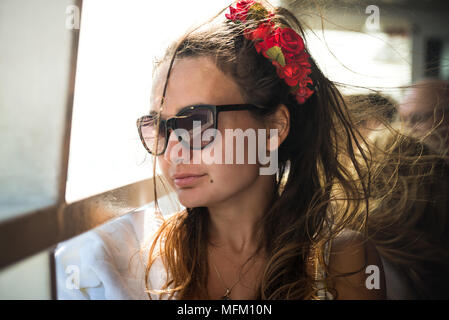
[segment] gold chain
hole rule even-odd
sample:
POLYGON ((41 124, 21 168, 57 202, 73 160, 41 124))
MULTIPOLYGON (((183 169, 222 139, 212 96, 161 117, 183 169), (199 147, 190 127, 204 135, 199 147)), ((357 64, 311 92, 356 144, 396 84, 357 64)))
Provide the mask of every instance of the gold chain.
MULTIPOLYGON (((230 296, 231 292, 236 285, 240 282, 241 278, 241 270, 239 273, 239 277, 237 281, 229 288, 230 287, 227 287, 218 270, 215 264, 212 259, 212 263, 217 274, 225 289, 226 290, 224 295, 220 298, 223 300, 231 300, 230 296)), ((247 273, 249 269, 245 272, 245 274, 247 273)), ((241 268, 243 266, 242 264, 241 268)), ((212 255, 212 250, 211 253, 212 255)))

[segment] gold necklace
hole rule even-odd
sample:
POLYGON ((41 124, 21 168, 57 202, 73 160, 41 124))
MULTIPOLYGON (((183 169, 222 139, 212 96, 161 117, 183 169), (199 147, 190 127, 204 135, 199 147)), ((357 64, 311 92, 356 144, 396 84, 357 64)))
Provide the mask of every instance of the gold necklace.
POLYGON ((214 262, 212 261, 214 267, 217 274, 219 278, 226 290, 225 294, 220 298, 223 300, 231 300, 230 295, 230 294, 232 290, 235 286, 240 280, 240 275, 237 281, 230 287, 232 288, 228 288, 224 282, 214 262))
MULTIPOLYGON (((217 274, 225 289, 226 290, 224 295, 221 298, 221 300, 232 300, 230 297, 231 292, 236 285, 240 282, 241 278, 241 270, 239 273, 239 277, 237 281, 229 288, 230 287, 227 287, 218 270, 215 264, 212 259, 212 263, 217 274)), ((245 272, 245 273, 246 274, 248 271, 245 272)), ((252 257, 251 259, 253 259, 252 257)), ((212 252, 211 253, 212 255, 212 252)))

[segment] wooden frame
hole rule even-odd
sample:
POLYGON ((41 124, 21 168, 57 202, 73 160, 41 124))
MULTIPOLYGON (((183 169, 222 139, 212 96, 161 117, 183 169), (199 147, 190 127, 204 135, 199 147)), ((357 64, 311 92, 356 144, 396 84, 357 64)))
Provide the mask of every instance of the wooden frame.
MULTIPOLYGON (((66 99, 66 107, 64 137, 62 141, 60 173, 58 184, 58 195, 56 204, 45 208, 41 208, 0 223, 0 271, 12 264, 44 250, 50 250, 51 294, 52 299, 56 299, 56 281, 54 259, 54 250, 58 243, 90 230, 110 220, 134 211, 154 200, 154 178, 148 179, 134 183, 97 195, 68 204, 65 199, 70 143, 71 128, 75 83, 79 38, 79 29, 71 30, 72 36, 68 90, 69 94, 66 99)), ((159 183, 157 193, 162 196, 167 193, 159 183)), ((75 4, 78 8, 82 9, 82 0, 75 0, 75 4)))
MULTIPOLYGON (((33 254, 49 248, 62 241, 66 240, 96 227, 110 220, 134 211, 154 200, 154 193, 153 178, 151 178, 91 197, 69 204, 62 202, 61 204, 37 210, 0 224, 0 249, 2 253, 0 257, 0 269, 33 254)), ((162 196, 166 194, 163 189, 158 187, 157 193, 162 196)))

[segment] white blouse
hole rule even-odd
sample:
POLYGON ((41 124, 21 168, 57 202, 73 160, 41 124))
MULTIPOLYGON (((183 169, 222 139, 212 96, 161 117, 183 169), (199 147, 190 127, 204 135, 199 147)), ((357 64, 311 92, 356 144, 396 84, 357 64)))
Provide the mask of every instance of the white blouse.
MULTIPOLYGON (((148 243, 161 222, 154 217, 153 208, 132 213, 109 222, 79 236, 59 244, 55 253, 57 286, 57 299, 85 299, 100 300, 109 299, 120 300, 133 299, 144 300, 149 299, 145 284, 145 267, 147 259, 147 250, 141 250, 148 243)), ((164 274, 164 269, 160 261, 156 261, 152 267, 149 277, 149 282, 152 287, 159 288, 165 283, 164 274)))
MULTIPOLYGON (((55 253, 57 286, 57 299, 128 300, 149 300, 145 284, 145 268, 148 256, 148 244, 152 242, 152 237, 162 222, 156 218, 153 207, 145 210, 135 212, 114 220, 72 239, 66 241, 59 244, 55 253)), ((413 298, 410 289, 405 286, 405 281, 392 265, 383 260, 387 290, 387 299, 408 299, 413 298)), ((149 274, 148 284, 151 289, 161 289, 166 280, 167 274, 162 262, 159 258, 153 265, 149 274)), ((320 299, 333 299, 331 293, 325 289, 324 282, 319 295, 320 299)), ((330 245, 325 247, 325 259, 328 264, 330 245)), ((318 277, 324 277, 323 269, 317 269, 318 277)), ((152 299, 159 299, 159 295, 151 294, 152 299)))

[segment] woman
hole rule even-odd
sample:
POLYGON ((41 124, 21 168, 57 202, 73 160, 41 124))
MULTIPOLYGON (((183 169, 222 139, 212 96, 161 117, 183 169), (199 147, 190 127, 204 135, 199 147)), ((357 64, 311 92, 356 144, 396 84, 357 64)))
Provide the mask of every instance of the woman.
POLYGON ((148 288, 152 298, 203 299, 308 299, 326 298, 347 299, 381 299, 385 297, 385 285, 381 262, 376 250, 364 237, 364 220, 361 208, 369 204, 366 178, 359 176, 361 165, 352 150, 361 148, 341 96, 335 86, 321 72, 305 47, 303 30, 297 19, 286 9, 272 7, 266 2, 240 1, 224 15, 217 15, 218 23, 209 23, 187 34, 172 47, 158 67, 153 87, 150 114, 137 120, 144 147, 154 156, 170 186, 176 191, 179 201, 186 209, 173 215, 162 223, 151 245, 147 270, 148 288), (270 132, 265 135, 254 134, 256 140, 244 139, 245 143, 234 145, 238 138, 225 137, 226 129, 235 132, 270 132), (277 174, 261 174, 263 168, 267 169, 267 161, 262 161, 267 154, 276 164, 277 174), (367 286, 366 266, 375 266, 375 286, 367 286), (231 161, 211 162, 209 157, 229 156, 231 161), (238 148, 244 151, 244 165, 237 161, 238 148), (199 144, 190 143, 202 131, 199 144), (218 129, 208 137, 205 129, 218 129), (194 120, 203 128, 194 130, 194 120), (254 159, 254 151, 258 155, 255 163, 245 159, 254 159), (153 284, 163 277, 159 286, 153 284), (164 269, 151 268, 158 265, 164 269))

